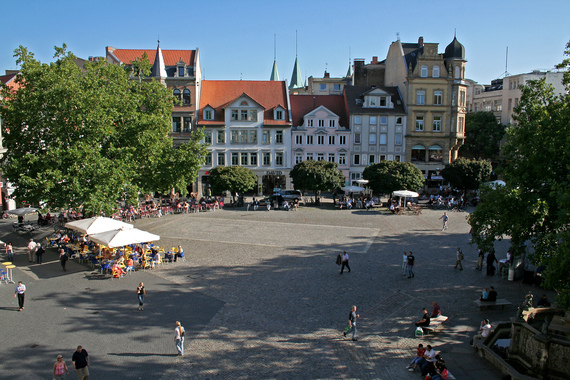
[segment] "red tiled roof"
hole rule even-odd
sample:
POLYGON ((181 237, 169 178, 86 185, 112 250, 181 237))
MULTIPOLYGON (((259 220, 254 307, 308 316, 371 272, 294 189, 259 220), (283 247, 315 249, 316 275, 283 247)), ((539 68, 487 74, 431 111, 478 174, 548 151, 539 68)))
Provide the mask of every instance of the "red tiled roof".
POLYGON ((203 111, 206 105, 212 107, 215 112, 215 121, 223 121, 223 108, 244 94, 259 104, 265 109, 264 118, 264 123, 274 125, 289 125, 287 107, 287 89, 284 81, 247 81, 225 80, 205 80, 201 82, 201 102, 204 106, 201 107, 199 112, 200 124, 203 124, 203 111), (278 106, 282 106, 285 110, 286 121, 274 121, 273 109, 278 106))
MULTIPOLYGON (((116 57, 124 64, 130 64, 130 62, 134 61, 138 58, 139 60, 143 55, 146 51, 150 63, 153 64, 156 54, 156 49, 115 49, 111 47, 107 47, 108 53, 111 53, 116 57)), ((189 66, 193 66, 195 58, 196 50, 162 50, 164 61, 166 66, 175 66, 181 59, 189 66)))
POLYGON ((292 95, 290 96, 293 127, 303 125, 304 119, 303 121, 304 116, 322 105, 332 112, 339 116, 339 125, 343 127, 349 127, 348 122, 344 98, 344 95, 292 95))

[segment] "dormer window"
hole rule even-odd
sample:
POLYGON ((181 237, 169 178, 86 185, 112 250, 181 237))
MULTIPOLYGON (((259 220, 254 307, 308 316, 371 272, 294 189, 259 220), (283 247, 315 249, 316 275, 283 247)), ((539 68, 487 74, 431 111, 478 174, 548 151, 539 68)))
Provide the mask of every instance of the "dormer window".
POLYGON ((214 110, 210 108, 208 108, 204 110, 204 120, 213 120, 214 118, 214 110))
POLYGON ((180 77, 184 77, 185 75, 185 68, 183 66, 179 66, 178 69, 178 76, 180 77))
POLYGON ((284 120, 285 118, 284 108, 278 107, 274 112, 274 116, 275 120, 284 120))
POLYGON ((387 107, 388 98, 386 97, 380 97, 380 107, 387 107))
POLYGON ((427 77, 428 75, 428 67, 426 65, 422 65, 421 67, 420 76, 423 77, 427 77))

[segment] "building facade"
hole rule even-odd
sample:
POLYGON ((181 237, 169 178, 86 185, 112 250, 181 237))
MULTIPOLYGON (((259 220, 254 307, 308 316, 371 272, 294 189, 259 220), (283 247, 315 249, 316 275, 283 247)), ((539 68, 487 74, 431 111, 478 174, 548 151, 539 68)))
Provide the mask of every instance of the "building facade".
POLYGON ((197 126, 205 131, 204 142, 209 146, 205 164, 198 172, 198 191, 205 194, 209 186, 209 170, 217 166, 242 166, 250 168, 258 178, 257 194, 271 194, 274 188, 291 188, 289 174, 291 167, 291 122, 290 103, 286 83, 282 81, 227 81, 203 80, 201 87, 201 104, 199 109, 197 126))
POLYGON ((402 43, 398 41, 392 43, 386 61, 385 85, 394 85, 401 89, 408 112, 406 135, 406 157, 420 169, 428 181, 428 187, 437 186, 441 180, 440 171, 443 167, 456 159, 465 137, 465 126, 467 83, 465 79, 465 49, 456 38, 447 46, 444 53, 438 53, 438 43, 424 43, 422 36, 417 43, 402 43))
POLYGON ((325 160, 329 162, 336 162, 343 173, 347 184, 349 179, 350 154, 349 150, 351 138, 345 104, 344 95, 317 95, 313 96, 301 95, 291 95, 292 125, 291 138, 292 144, 293 166, 300 162, 308 160, 325 160))
POLYGON ((513 114, 515 108, 519 104, 522 93, 519 86, 524 85, 529 81, 543 79, 549 84, 553 86, 555 94, 565 94, 566 90, 562 83, 563 75, 563 71, 555 69, 545 71, 537 70, 527 73, 512 75, 508 75, 500 79, 493 80, 490 85, 482 85, 474 81, 469 81, 468 100, 468 107, 470 112, 486 111, 493 112, 499 121, 504 125, 514 124, 513 114))
POLYGON ((406 143, 405 138, 407 118, 405 106, 402 101, 398 87, 382 87, 346 86, 345 91, 346 108, 349 114, 349 125, 351 133, 350 155, 349 184, 354 184, 354 181, 361 179, 365 166, 385 160, 406 161, 406 143))
POLYGON ((196 112, 200 103, 200 83, 202 79, 199 50, 161 50, 160 41, 156 50, 134 49, 118 49, 108 46, 106 50, 106 58, 110 63, 130 66, 133 61, 140 60, 146 52, 152 66, 151 75, 147 80, 153 78, 159 81, 171 90, 175 101, 173 106, 171 134, 175 145, 189 140, 192 131, 195 126, 196 112))

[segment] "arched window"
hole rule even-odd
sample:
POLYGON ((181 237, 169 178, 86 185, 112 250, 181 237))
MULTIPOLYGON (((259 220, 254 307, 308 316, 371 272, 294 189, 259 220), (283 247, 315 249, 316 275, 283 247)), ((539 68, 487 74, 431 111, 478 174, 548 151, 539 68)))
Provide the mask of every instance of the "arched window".
POLYGON ((439 66, 435 65, 434 67, 433 65, 432 72, 432 77, 437 78, 440 76, 439 70, 439 66))
POLYGON ((412 161, 413 162, 425 162, 426 160, 426 150, 424 146, 422 145, 415 145, 412 149, 411 155, 412 161))
POLYGON ((184 89, 183 92, 183 104, 186 105, 190 105, 191 103, 191 93, 189 89, 184 89))
POLYGON ((437 145, 434 145, 429 148, 429 161, 432 162, 442 162, 443 160, 443 151, 441 146, 437 145))
POLYGON ((455 69, 455 79, 461 79, 460 73, 460 69, 461 70, 459 66, 456 66, 455 69))
POLYGON ((421 71, 420 73, 421 77, 427 77, 428 75, 428 67, 426 65, 422 65, 421 67, 421 71))
POLYGON ((178 105, 181 100, 181 93, 179 89, 175 89, 173 92, 174 99, 174 103, 178 105))

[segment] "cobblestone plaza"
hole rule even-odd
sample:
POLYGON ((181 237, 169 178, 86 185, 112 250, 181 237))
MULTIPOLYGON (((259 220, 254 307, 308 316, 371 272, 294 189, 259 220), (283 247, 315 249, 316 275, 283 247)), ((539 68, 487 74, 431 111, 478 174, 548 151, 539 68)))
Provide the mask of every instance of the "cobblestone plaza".
MULTIPOLYGON (((48 249, 42 266, 28 263, 25 247, 30 236, 11 232, 13 220, 0 220, 3 242, 13 241, 16 253, 14 279, 27 285, 25 310, 19 313, 13 285, 0 284, 2 335, 0 371, 2 379, 48 379, 57 354, 61 354, 71 370, 71 355, 79 344, 89 352, 91 379, 207 379, 211 378, 308 379, 418 379, 421 375, 404 370, 419 343, 430 344, 445 357, 449 370, 458 379, 501 379, 500 372, 478 357, 468 343, 482 319, 509 320, 528 291, 537 294, 544 291, 534 286, 492 277, 475 269, 477 256, 475 247, 469 245, 467 212, 450 213, 449 229, 441 232, 441 211, 425 209, 421 215, 392 215, 383 210, 337 210, 329 203, 320 208, 304 207, 292 212, 233 209, 137 220, 135 226, 161 236, 160 244, 168 248, 181 244, 186 253, 186 262, 164 263, 159 269, 136 272, 121 279, 105 278, 86 264, 69 261, 67 272, 62 272, 54 249, 48 249), (448 319, 443 330, 420 339, 414 337, 414 322, 420 318, 422 306, 431 310, 431 301, 437 301, 448 319), (494 285, 500 296, 514 303, 503 311, 480 312, 474 302, 483 287, 494 285), (359 306, 358 342, 341 336, 352 304, 359 306), (401 274, 402 251, 413 251, 416 258, 415 278, 409 279, 401 274), (185 355, 177 358, 174 340, 175 321, 180 321, 186 329, 185 355), (340 275, 335 256, 344 249, 349 253, 352 272, 340 275), (147 293, 144 311, 139 312, 135 290, 139 281, 144 282, 147 293), (453 269, 457 246, 465 252, 464 271, 453 269)), ((508 242, 497 243, 497 258, 505 256, 508 242)), ((51 227, 31 236, 41 242, 52 231, 51 227)))

